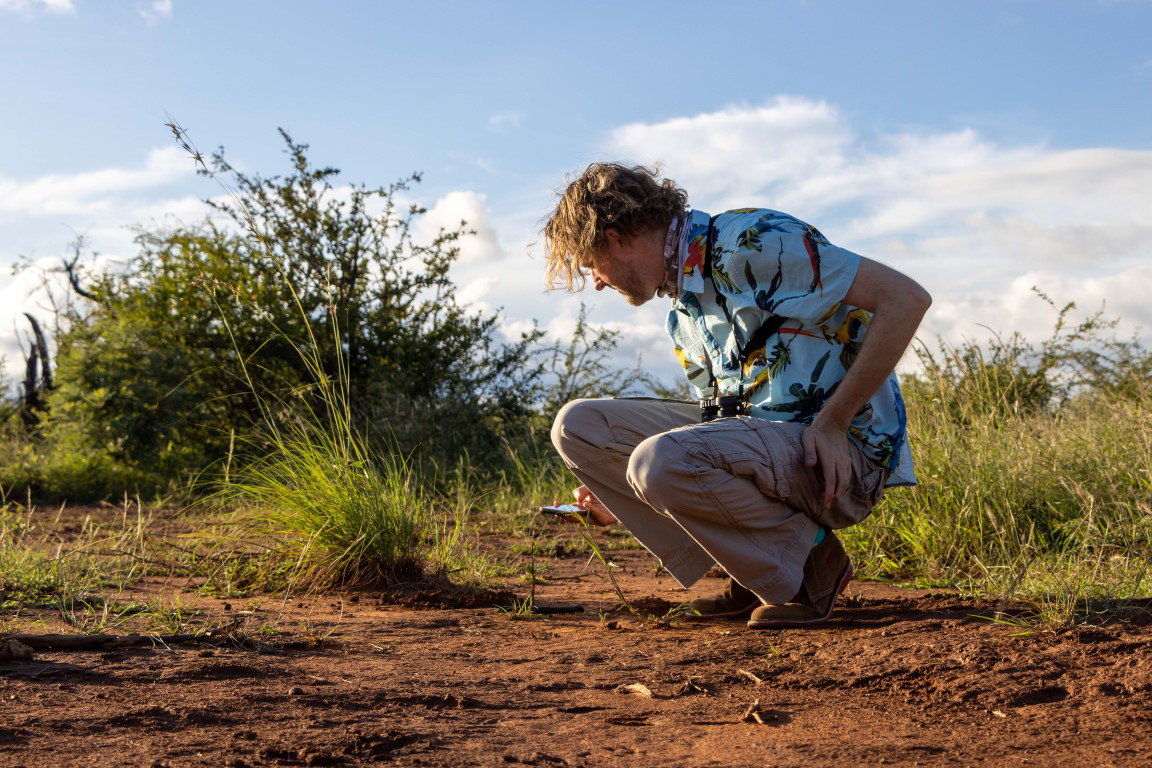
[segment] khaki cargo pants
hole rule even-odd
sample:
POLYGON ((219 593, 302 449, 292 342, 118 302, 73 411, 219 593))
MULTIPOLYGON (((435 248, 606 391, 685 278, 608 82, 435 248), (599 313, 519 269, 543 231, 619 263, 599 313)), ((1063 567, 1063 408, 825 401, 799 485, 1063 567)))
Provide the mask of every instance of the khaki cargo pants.
POLYGON ((792 598, 801 586, 803 565, 821 525, 839 529, 865 519, 881 496, 888 473, 853 446, 853 482, 829 511, 821 508, 822 477, 803 465, 802 424, 742 416, 701 423, 698 403, 642 398, 575 400, 562 408, 553 424, 552 441, 568 466, 685 589, 718 563, 737 581, 768 603, 782 603, 792 598))

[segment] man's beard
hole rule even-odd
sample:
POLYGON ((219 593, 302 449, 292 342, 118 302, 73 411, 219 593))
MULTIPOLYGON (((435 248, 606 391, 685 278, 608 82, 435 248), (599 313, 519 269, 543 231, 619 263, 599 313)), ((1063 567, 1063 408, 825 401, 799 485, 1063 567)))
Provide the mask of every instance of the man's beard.
POLYGON ((636 307, 641 306, 651 299, 651 295, 625 293, 623 295, 629 305, 636 307))
POLYGON ((625 298, 629 305, 637 307, 643 305, 652 298, 652 291, 645 289, 639 276, 635 270, 629 270, 622 278, 619 285, 613 285, 613 288, 625 298))

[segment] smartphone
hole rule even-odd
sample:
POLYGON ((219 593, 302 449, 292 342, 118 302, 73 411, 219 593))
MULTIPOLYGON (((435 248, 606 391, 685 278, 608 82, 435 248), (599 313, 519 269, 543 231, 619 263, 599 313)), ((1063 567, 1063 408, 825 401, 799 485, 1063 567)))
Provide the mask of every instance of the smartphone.
POLYGON ((559 517, 587 517, 589 511, 584 508, 576 505, 568 504, 562 505, 552 505, 539 507, 539 511, 544 514, 553 515, 559 517))

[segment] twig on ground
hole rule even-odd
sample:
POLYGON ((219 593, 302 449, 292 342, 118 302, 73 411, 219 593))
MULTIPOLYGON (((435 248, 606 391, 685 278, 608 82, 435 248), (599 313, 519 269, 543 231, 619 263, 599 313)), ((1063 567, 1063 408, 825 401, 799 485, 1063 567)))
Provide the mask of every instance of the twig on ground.
POLYGON ((749 723, 754 722, 763 725, 767 723, 760 713, 762 712, 759 699, 756 699, 745 711, 741 718, 741 722, 749 723))
POLYGON ((753 681, 757 685, 763 684, 763 680, 756 675, 746 670, 742 669, 738 669, 736 674, 742 675, 748 678, 753 681))

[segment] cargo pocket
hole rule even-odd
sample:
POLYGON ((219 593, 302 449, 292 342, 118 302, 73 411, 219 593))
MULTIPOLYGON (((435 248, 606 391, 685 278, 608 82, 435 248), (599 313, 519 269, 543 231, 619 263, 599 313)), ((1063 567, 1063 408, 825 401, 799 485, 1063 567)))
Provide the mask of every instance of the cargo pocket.
POLYGON ((764 496, 782 501, 791 496, 795 484, 798 444, 776 424, 751 417, 733 417, 712 422, 702 429, 697 427, 708 446, 714 466, 720 467, 734 476, 751 480, 764 496))
POLYGON ((846 492, 835 502, 830 510, 822 510, 816 515, 810 515, 815 521, 834 529, 840 529, 862 522, 871 514, 875 505, 883 498, 884 484, 888 476, 888 471, 873 462, 861 453, 854 463, 854 471, 857 476, 846 492))

